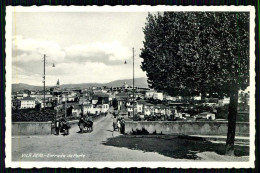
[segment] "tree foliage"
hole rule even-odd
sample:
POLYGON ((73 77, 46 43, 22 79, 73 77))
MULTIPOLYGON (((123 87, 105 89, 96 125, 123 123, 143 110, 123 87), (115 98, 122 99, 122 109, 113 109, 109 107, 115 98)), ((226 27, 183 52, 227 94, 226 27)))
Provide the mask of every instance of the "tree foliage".
POLYGON ((230 97, 230 101, 228 113, 228 128, 226 146, 226 154, 230 155, 234 155, 234 145, 238 100, 238 89, 244 90, 249 84, 249 12, 165 12, 162 14, 153 15, 149 14, 147 18, 147 22, 144 29, 145 38, 144 45, 140 56, 143 60, 141 67, 147 73, 149 86, 157 90, 165 92, 173 96, 179 95, 182 96, 192 96, 201 94, 203 95, 208 94, 220 97, 226 96, 230 97))
POLYGON ((153 15, 149 14, 147 18, 147 22, 144 29, 145 38, 144 45, 140 56, 143 60, 141 68, 147 72, 148 82, 151 87, 161 91, 165 91, 172 96, 181 95, 197 95, 201 93, 217 94, 220 98, 225 95, 229 96, 230 90, 235 86, 241 89, 245 89, 249 84, 249 13, 223 12, 166 12, 162 14, 153 15))

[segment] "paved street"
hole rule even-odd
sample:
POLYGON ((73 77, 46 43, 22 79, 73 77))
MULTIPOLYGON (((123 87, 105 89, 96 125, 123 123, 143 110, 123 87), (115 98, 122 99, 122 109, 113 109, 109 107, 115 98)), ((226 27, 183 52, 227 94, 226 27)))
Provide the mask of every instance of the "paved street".
POLYGON ((15 161, 81 161, 177 161, 175 159, 161 155, 157 153, 151 152, 145 152, 138 150, 133 150, 125 148, 121 148, 103 145, 102 143, 106 141, 109 138, 120 135, 119 132, 112 132, 112 120, 110 115, 109 115, 94 122, 94 131, 91 133, 86 133, 82 134, 78 133, 79 129, 77 125, 73 126, 70 131, 70 136, 64 136, 61 135, 57 136, 53 135, 37 136, 14 136, 12 139, 12 160, 15 161))

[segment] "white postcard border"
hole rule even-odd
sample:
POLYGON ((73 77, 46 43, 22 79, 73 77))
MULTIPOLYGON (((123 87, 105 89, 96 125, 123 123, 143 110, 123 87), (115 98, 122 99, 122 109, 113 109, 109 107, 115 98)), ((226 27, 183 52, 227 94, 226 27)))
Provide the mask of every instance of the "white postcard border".
POLYGON ((17 168, 56 168, 60 167, 65 168, 84 168, 91 167, 102 168, 106 167, 113 168, 122 167, 120 168, 139 167, 146 167, 155 168, 159 167, 172 168, 252 168, 256 166, 254 165, 255 159, 255 74, 255 8, 252 6, 179 6, 163 6, 103 6, 102 7, 96 6, 43 6, 39 7, 35 6, 27 7, 18 6, 16 7, 8 6, 6 9, 6 91, 5 95, 6 99, 6 115, 5 150, 6 154, 5 163, 6 167, 17 168), (250 157, 248 162, 226 162, 198 161, 178 162, 75 162, 26 162, 15 162, 11 160, 12 153, 11 152, 12 147, 11 126, 11 101, 12 67, 12 18, 13 12, 145 12, 148 11, 152 12, 161 11, 229 11, 250 12, 250 157))

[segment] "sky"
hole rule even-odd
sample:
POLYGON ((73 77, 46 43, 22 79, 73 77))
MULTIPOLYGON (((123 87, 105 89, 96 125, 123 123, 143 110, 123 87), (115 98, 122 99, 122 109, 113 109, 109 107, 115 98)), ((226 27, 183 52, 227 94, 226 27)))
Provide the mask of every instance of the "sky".
POLYGON ((108 13, 100 12, 93 13, 87 12, 20 12, 13 13, 12 36, 12 83, 24 83, 32 85, 42 85, 43 67, 43 57, 46 53, 46 85, 55 85, 59 78, 61 84, 92 83, 105 83, 115 80, 132 78, 132 67, 133 47, 135 58, 135 77, 146 77, 146 73, 142 71, 140 67, 142 59, 139 57, 141 48, 143 47, 144 36, 143 31, 148 13, 144 12, 125 12, 127 13, 111 12, 108 13), (123 63, 127 60, 127 64, 123 63), (52 67, 54 63, 56 67, 52 67))

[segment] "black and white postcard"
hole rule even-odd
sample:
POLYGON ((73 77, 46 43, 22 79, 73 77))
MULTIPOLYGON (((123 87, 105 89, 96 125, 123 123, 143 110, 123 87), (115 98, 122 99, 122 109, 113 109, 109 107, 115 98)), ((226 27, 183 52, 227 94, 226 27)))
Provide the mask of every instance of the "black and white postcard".
POLYGON ((94 6, 76 7, 71 6, 13 7, 9 6, 6 10, 6 125, 6 166, 14 168, 39 168, 44 167, 57 168, 120 167, 211 168, 254 168, 255 153, 255 9, 251 6, 184 6, 94 6))

